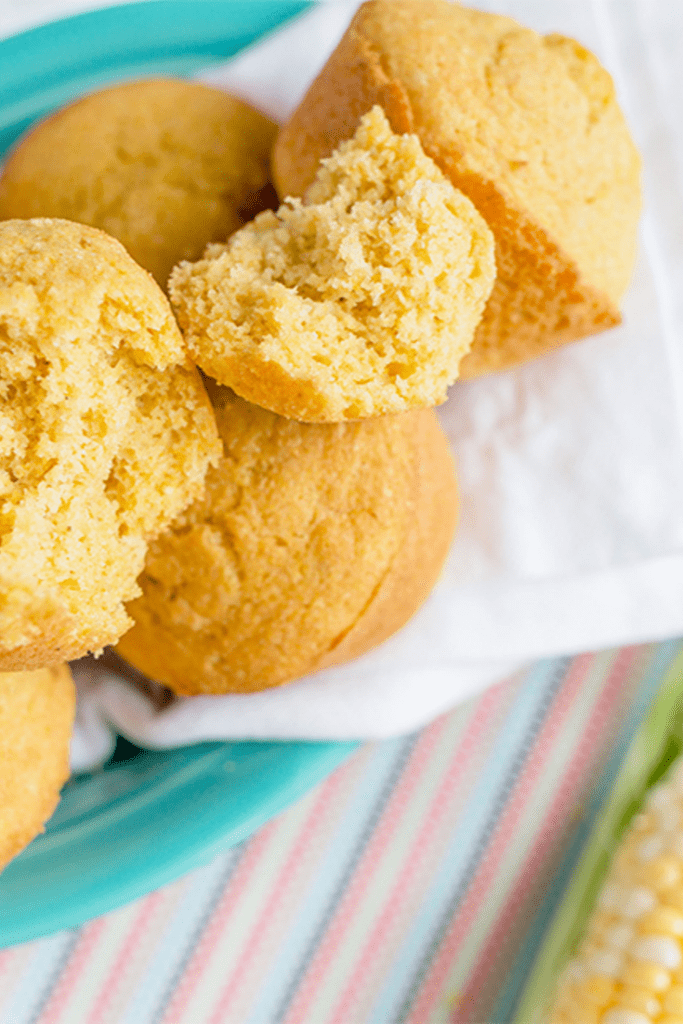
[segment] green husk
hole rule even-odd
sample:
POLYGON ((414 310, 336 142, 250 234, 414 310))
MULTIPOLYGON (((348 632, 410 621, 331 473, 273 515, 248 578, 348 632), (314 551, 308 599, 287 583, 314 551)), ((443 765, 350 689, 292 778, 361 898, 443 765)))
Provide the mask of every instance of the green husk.
POLYGON ((582 935, 611 861, 630 821, 643 804, 646 793, 665 773, 670 765, 683 751, 683 655, 676 660, 628 750, 611 793, 599 815, 561 902, 554 916, 542 948, 525 986, 512 1024, 542 1024, 550 1007, 557 977, 575 950, 582 935))

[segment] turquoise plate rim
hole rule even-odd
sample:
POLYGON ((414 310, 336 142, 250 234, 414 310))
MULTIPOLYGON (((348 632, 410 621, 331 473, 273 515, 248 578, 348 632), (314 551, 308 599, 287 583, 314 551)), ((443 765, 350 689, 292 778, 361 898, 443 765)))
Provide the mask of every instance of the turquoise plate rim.
POLYGON ((0 948, 39 938, 66 928, 73 928, 159 888, 242 841, 336 769, 359 746, 358 742, 248 742, 203 744, 164 751, 145 751, 132 759, 74 778, 66 786, 61 803, 44 832, 0 874, 0 948))
MULTIPOLYGON (((77 926, 160 887, 243 840, 335 769, 359 746, 358 742, 300 742, 209 742, 165 751, 146 751, 131 760, 110 765, 67 783, 62 802, 45 830, 0 876, 0 948, 77 926)), ((86 91, 114 81, 160 74, 187 75, 226 59, 311 5, 300 0, 148 0, 96 10, 54 21, 0 41, 0 154, 4 153, 32 122, 86 91)))

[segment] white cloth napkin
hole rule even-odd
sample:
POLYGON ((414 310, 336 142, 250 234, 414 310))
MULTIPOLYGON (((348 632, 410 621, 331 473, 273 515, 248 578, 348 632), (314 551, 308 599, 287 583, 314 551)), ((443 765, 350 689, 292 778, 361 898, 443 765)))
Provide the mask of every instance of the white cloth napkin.
MULTIPOLYGON (((598 54, 615 78, 624 110, 644 158, 645 208, 638 265, 624 306, 624 325, 505 374, 454 386, 439 413, 457 458, 462 496, 461 525, 441 579, 426 606, 400 634, 357 662, 257 695, 182 699, 160 711, 110 670, 80 672, 81 698, 73 764, 88 764, 108 750, 107 722, 140 744, 158 747, 214 738, 321 738, 384 737, 413 729, 534 659, 683 634, 683 130, 679 115, 683 89, 683 18, 664 0, 498 0, 474 5, 510 15, 542 32, 559 31, 577 38, 598 54)), ((220 69, 215 67, 199 78, 247 98, 280 121, 288 116, 340 37, 358 3, 333 2, 309 11, 220 69)))

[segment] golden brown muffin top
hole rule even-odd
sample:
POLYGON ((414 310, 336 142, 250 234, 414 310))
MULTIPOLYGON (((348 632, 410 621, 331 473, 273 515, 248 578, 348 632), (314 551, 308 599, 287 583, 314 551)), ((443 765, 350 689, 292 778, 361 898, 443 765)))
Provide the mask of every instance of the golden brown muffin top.
POLYGON ((224 239, 265 204, 258 197, 269 181, 269 157, 277 125, 241 100, 199 83, 173 79, 150 79, 112 86, 77 100, 34 128, 17 144, 0 177, 0 218, 59 217, 101 228, 122 242, 132 256, 165 287, 172 266, 182 259, 197 259, 208 241, 224 239))
MULTIPOLYGON (((370 0, 358 10, 349 29, 359 49, 375 62, 403 130, 417 131, 427 153, 444 169, 449 168, 454 179, 471 175, 494 183, 501 193, 542 227, 577 264, 589 282, 618 304, 628 284, 634 263, 635 235, 633 228, 640 206, 640 160, 619 107, 611 77, 594 55, 574 40, 555 34, 543 36, 509 18, 468 8, 445 0, 370 0)), ((297 138, 285 128, 273 154, 277 186, 299 196, 312 179, 318 162, 337 142, 319 148, 325 125, 315 125, 316 139, 308 138, 304 123, 297 138)), ((336 84, 342 96, 346 84, 341 80, 336 84)))
POLYGON ((212 385, 212 397, 226 456, 207 474, 206 495, 185 511, 150 547, 140 585, 144 595, 127 607, 137 624, 120 640, 117 650, 143 672, 180 693, 247 691, 273 686, 304 674, 355 625, 390 569, 412 524, 416 475, 413 437, 418 413, 348 424, 301 424, 244 402, 228 389, 212 385))

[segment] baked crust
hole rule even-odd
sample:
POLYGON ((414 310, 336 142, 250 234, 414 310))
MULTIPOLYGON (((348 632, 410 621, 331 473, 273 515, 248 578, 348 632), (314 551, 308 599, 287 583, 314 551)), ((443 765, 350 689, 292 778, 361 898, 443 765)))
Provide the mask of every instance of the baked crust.
POLYGON ((357 656, 398 629, 413 613, 434 584, 450 542, 455 518, 456 498, 452 459, 432 410, 347 424, 311 425, 285 419, 241 400, 225 388, 211 387, 226 456, 217 469, 208 472, 206 495, 179 518, 152 546, 140 582, 143 594, 127 608, 137 624, 121 638, 116 650, 140 671, 180 694, 250 692, 289 682, 318 668, 357 656))
POLYGON ((461 363, 459 376, 466 378, 505 368, 621 322, 618 305, 633 272, 640 201, 640 160, 620 111, 610 77, 593 56, 575 41, 556 35, 543 37, 507 18, 471 10, 445 0, 371 0, 361 6, 341 42, 278 137, 273 152, 273 176, 279 195, 302 195, 314 177, 318 162, 355 131, 360 117, 377 102, 383 107, 394 132, 417 132, 426 153, 478 209, 496 236, 497 279, 471 350, 461 363))
POLYGON ((0 674, 0 870, 40 832, 58 803, 60 789, 69 777, 69 747, 75 712, 76 692, 68 665, 36 671, 0 674))
POLYGON ((343 664, 360 656, 383 642, 403 627, 427 599, 437 581, 452 542, 457 523, 459 501, 453 457, 449 443, 433 411, 425 410, 414 415, 415 475, 411 520, 395 560, 361 615, 344 636, 338 639, 315 666, 316 670, 343 664))
POLYGON ((198 259, 208 241, 221 241, 269 204, 269 156, 278 126, 245 102, 201 83, 165 78, 129 82, 94 92, 66 106, 30 130, 11 152, 0 175, 0 219, 41 217, 62 218, 98 227, 122 242, 130 254, 165 287, 171 268, 182 259, 198 259))

